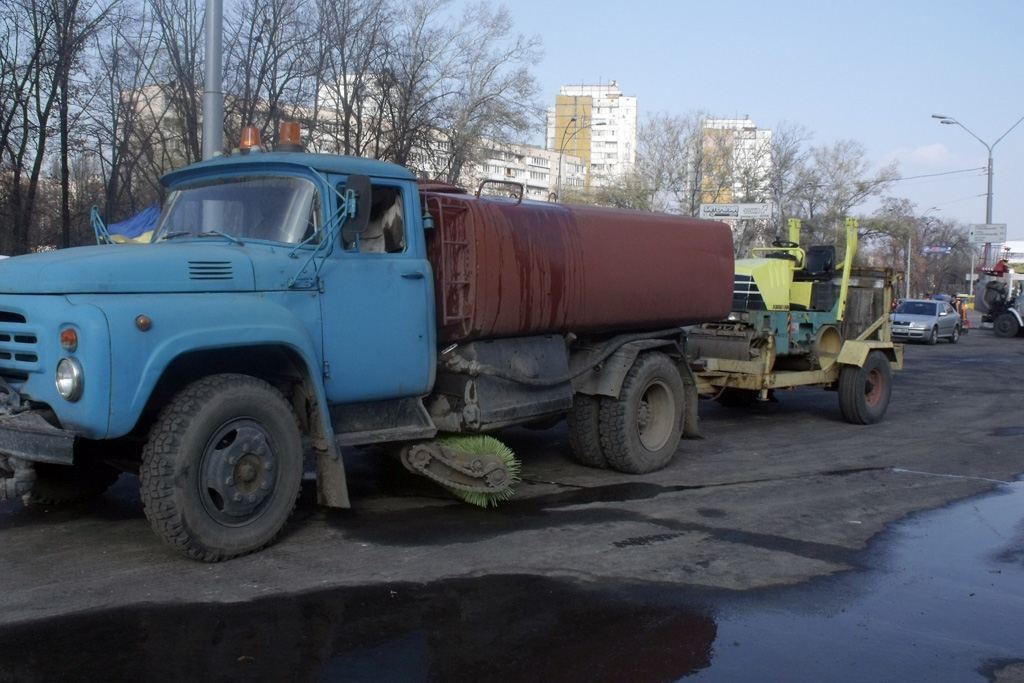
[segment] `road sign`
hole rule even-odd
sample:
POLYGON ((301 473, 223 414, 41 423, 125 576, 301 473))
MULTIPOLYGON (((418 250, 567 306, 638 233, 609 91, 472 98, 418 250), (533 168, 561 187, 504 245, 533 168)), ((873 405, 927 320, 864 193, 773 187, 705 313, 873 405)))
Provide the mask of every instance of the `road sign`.
POLYGON ((922 255, 950 254, 952 251, 952 246, 948 245, 927 245, 922 247, 922 255))
POLYGON ((1003 244, 1006 240, 1007 227, 1006 224, 973 224, 969 226, 969 239, 971 243, 980 244, 992 243, 993 244, 1003 244))
POLYGON ((769 203, 741 203, 739 204, 700 204, 699 218, 718 219, 770 219, 773 206, 769 203))

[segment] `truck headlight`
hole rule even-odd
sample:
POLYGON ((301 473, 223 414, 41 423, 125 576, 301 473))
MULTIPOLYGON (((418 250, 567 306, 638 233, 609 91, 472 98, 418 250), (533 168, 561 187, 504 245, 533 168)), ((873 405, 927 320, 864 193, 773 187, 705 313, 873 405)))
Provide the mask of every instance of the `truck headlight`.
POLYGON ((81 365, 75 358, 64 358, 58 364, 55 375, 56 387, 61 397, 68 401, 76 401, 81 397, 84 385, 84 377, 81 365))

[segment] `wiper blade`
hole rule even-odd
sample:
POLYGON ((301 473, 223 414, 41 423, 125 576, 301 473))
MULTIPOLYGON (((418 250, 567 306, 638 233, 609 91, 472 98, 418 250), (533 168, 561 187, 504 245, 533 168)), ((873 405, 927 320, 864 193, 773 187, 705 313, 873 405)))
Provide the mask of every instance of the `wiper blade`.
POLYGON ((194 234, 190 231, 176 231, 174 232, 170 232, 161 236, 161 241, 165 240, 169 240, 178 237, 184 236, 188 236, 194 234))
POLYGON ((244 244, 241 240, 233 236, 217 230, 207 230, 197 234, 198 237, 205 237, 218 236, 226 239, 233 243, 240 245, 244 244))

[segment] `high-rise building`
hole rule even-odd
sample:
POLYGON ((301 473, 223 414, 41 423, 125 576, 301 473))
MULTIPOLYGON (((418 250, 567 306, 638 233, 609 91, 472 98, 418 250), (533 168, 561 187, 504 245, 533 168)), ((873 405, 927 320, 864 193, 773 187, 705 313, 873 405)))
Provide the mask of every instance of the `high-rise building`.
POLYGON ((561 87, 554 108, 548 110, 546 147, 562 156, 571 155, 582 160, 588 171, 584 183, 586 187, 608 183, 622 177, 632 170, 636 159, 637 131, 637 98, 623 95, 615 80, 605 85, 567 85, 561 87))
POLYGON ((702 203, 760 202, 767 199, 768 184, 772 165, 771 154, 772 130, 758 128, 749 117, 741 119, 706 119, 703 124, 700 182, 702 203))

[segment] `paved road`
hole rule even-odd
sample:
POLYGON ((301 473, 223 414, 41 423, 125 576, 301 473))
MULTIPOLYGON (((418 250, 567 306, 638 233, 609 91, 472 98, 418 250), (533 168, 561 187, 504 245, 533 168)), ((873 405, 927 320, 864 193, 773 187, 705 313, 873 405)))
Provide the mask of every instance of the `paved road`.
POLYGON ((696 671, 707 677, 755 678, 772 655, 788 679, 841 678, 830 664, 881 638, 871 627, 836 615, 872 609, 862 599, 877 592, 893 610, 948 599, 978 577, 994 577, 979 600, 960 599, 946 614, 950 630, 932 638, 888 613, 885 647, 874 647, 874 679, 892 671, 965 681, 964 672, 1010 681, 1021 672, 1024 639, 1003 643, 996 633, 1024 633, 1024 505, 989 505, 988 500, 1022 501, 1024 493, 1011 483, 1024 471, 1024 339, 1000 339, 977 329, 956 345, 909 346, 885 423, 857 427, 841 422, 835 393, 810 390, 780 393, 777 401, 739 410, 701 403, 705 440, 685 440, 674 464, 662 472, 637 477, 588 470, 570 462, 564 425, 540 432, 509 430, 503 437, 524 460, 524 481, 515 500, 489 512, 457 504, 370 451, 349 453, 354 510, 318 510, 308 489, 283 539, 260 554, 217 565, 195 564, 173 555, 149 530, 130 476, 94 503, 67 510, 0 507, 0 575, 5 593, 0 612, 0 680, 102 677, 112 671, 122 678, 360 678, 447 679, 483 675, 493 679, 668 680, 696 671), (987 637, 977 632, 978 613, 1016 605, 987 637), (801 658, 801 635, 815 643, 820 672, 801 658), (892 651, 909 632, 917 660, 892 651), (1003 495, 950 505, 995 490, 1003 495), (947 506, 933 517, 907 516, 947 506))

